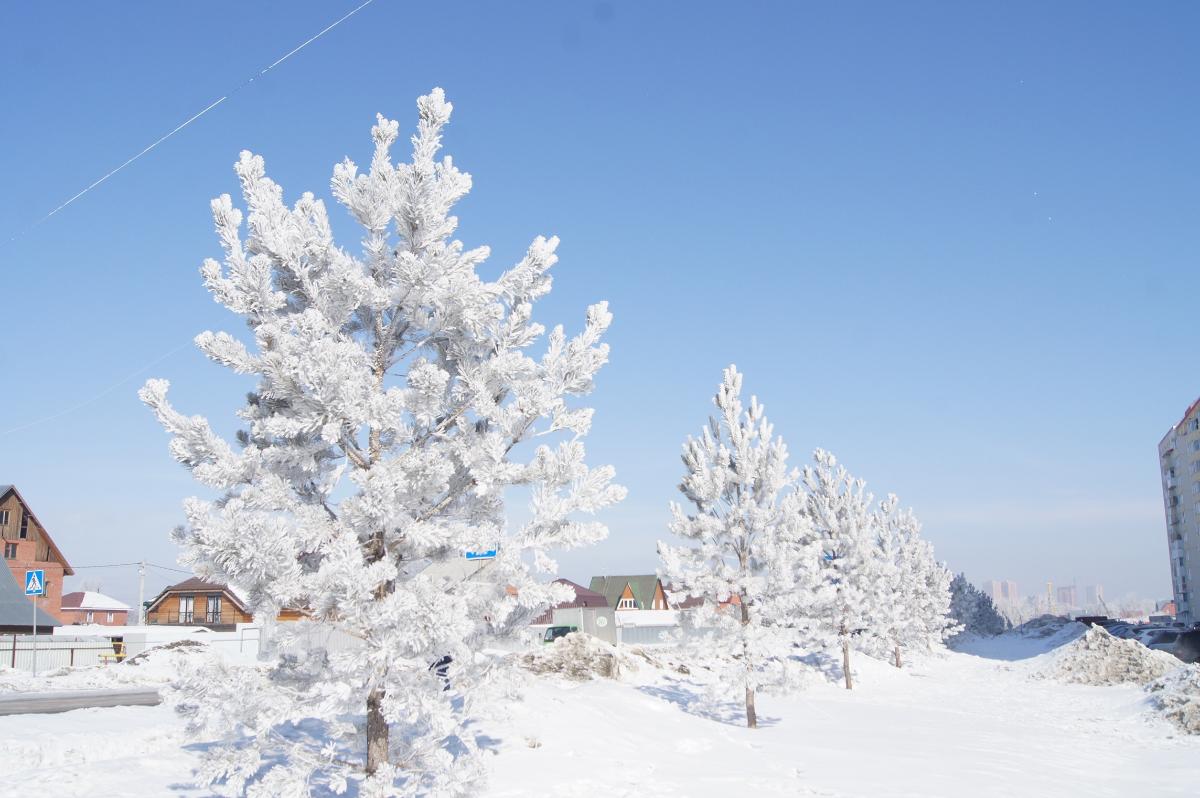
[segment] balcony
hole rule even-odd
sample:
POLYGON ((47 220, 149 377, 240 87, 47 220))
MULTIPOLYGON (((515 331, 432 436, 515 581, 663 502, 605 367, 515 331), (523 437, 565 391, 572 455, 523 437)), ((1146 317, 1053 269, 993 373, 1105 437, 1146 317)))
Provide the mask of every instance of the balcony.
POLYGON ((218 612, 201 613, 193 612, 173 612, 169 613, 159 613, 152 617, 147 617, 147 625, 182 625, 189 626, 193 625, 215 627, 224 625, 233 628, 234 622, 224 623, 222 613, 218 612))

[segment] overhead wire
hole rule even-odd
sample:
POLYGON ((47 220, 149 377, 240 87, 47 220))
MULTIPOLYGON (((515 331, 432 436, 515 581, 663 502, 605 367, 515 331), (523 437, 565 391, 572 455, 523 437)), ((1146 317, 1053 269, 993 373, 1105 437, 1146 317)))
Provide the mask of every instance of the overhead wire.
MULTIPOLYGON (((376 0, 366 0, 244 81, 230 92, 212 102, 126 160, 118 166, 96 180, 66 200, 29 226, 25 232, 47 221, 82 197, 108 180, 211 111, 321 37, 374 2, 376 0)), ((10 241, 16 240, 22 233, 17 233, 10 237, 10 241)))

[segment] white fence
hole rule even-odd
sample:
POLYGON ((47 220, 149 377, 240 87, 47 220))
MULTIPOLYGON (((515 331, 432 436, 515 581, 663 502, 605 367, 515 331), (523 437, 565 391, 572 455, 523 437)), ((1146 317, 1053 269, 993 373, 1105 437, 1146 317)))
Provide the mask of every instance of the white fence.
POLYGON ((113 656, 117 653, 117 648, 111 640, 98 637, 70 637, 42 635, 0 635, 0 662, 8 667, 32 672, 36 661, 36 672, 41 673, 64 667, 80 667, 100 664, 102 655, 113 656))

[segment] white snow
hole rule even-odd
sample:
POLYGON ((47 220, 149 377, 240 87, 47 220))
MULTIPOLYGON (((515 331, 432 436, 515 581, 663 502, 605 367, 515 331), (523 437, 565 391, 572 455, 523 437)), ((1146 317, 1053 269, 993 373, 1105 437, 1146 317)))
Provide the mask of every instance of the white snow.
MULTIPOLYGON (((628 649, 637 669, 622 669, 618 679, 599 677, 583 682, 550 674, 527 676, 523 700, 510 703, 506 717, 482 723, 490 780, 485 795, 512 798, 554 795, 569 798, 653 794, 661 798, 724 798, 747 795, 825 796, 829 798, 1057 796, 1064 798, 1194 796, 1200 779, 1200 736, 1185 735, 1154 709, 1153 698, 1136 685, 1094 686, 1032 678, 1055 654, 1039 656, 1076 630, 1061 624, 999 637, 990 644, 1003 656, 993 658, 958 652, 926 658, 902 670, 866 656, 856 656, 856 689, 848 692, 829 680, 812 679, 809 688, 786 697, 759 696, 760 729, 746 730, 738 699, 710 705, 694 675, 655 666, 651 659, 665 660, 666 649, 654 649, 649 660, 628 649)), ((206 794, 187 786, 201 746, 187 747, 180 719, 165 705, 75 711, 58 715, 0 717, 0 760, 7 765, 0 796, 186 796, 206 794)), ((204 651, 152 653, 147 679, 158 680, 204 651)), ((1185 689, 1177 678, 1156 693, 1173 697, 1185 689)), ((545 655, 578 635, 538 651, 545 655)), ((1180 668, 1195 683, 1197 668, 1180 668)))
POLYGON ((95 591, 84 591, 79 603, 63 609, 71 609, 101 611, 130 611, 130 606, 110 596, 95 591))
POLYGON ((1128 683, 1144 685, 1180 667, 1180 660, 1164 652, 1151 650, 1135 640, 1115 638, 1101 627, 1090 627, 1084 634, 1073 641, 1039 658, 1045 664, 1040 664, 1036 674, 1066 682, 1099 685, 1128 683))

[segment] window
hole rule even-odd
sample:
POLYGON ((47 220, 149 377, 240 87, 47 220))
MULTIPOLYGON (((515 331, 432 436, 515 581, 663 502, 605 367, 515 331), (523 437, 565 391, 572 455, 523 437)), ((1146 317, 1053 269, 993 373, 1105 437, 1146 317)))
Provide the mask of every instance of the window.
POLYGON ((13 543, 4 543, 4 559, 16 559, 17 555, 17 544, 13 543))
POLYGON ((178 622, 188 624, 192 623, 194 619, 194 596, 188 595, 181 595, 179 598, 179 615, 178 622))
POLYGON ((94 614, 91 610, 86 613, 86 623, 90 624, 94 623, 94 614))
POLYGON ((635 599, 631 598, 623 598, 618 602, 617 609, 637 609, 637 603, 635 599))
POLYGON ((9 521, 9 510, 5 509, 0 511, 0 526, 8 525, 9 521))
POLYGON ((107 615, 107 622, 111 624, 113 622, 114 614, 113 612, 108 612, 107 615))
POLYGON ((1189 426, 1189 430, 1192 431, 1200 430, 1200 417, 1191 419, 1189 426))
POLYGON ((28 539, 28 513, 22 513, 19 530, 19 539, 28 539))
POLYGON ((206 623, 215 624, 221 622, 221 601, 219 595, 211 595, 207 597, 206 616, 206 623))
POLYGON ((1200 451, 1200 439, 1196 439, 1198 440, 1193 440, 1191 447, 1193 451, 1200 451))

